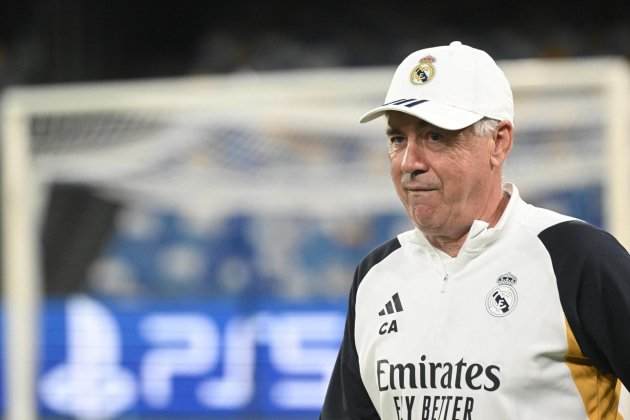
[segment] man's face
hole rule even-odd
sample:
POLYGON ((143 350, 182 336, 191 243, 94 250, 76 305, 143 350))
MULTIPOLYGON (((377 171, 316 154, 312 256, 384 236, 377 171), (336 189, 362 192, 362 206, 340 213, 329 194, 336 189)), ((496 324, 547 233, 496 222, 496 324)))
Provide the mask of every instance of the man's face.
POLYGON ((482 137, 474 135, 471 130, 448 131, 431 125, 410 115, 398 112, 390 112, 388 116, 388 124, 387 135, 389 143, 389 155, 391 163, 391 175, 398 195, 415 225, 428 236, 459 237, 467 233, 473 220, 480 217, 486 210, 487 199, 493 182, 495 182, 490 156, 493 142, 492 136, 482 137))

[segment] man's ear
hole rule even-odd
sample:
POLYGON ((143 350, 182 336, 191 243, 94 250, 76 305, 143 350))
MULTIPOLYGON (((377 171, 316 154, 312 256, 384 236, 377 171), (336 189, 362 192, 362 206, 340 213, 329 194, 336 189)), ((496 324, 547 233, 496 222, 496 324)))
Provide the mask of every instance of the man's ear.
POLYGON ((512 147, 513 139, 513 129, 512 124, 508 121, 502 121, 498 123, 496 131, 490 144, 491 149, 490 152, 490 162, 493 167, 500 167, 506 159, 512 147))

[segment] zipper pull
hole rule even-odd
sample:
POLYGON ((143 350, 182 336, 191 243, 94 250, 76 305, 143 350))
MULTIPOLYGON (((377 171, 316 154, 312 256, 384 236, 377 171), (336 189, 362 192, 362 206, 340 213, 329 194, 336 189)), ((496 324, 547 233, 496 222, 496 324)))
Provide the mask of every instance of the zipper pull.
POLYGON ((445 293, 446 291, 449 276, 446 272, 443 278, 442 284, 441 293, 445 293))

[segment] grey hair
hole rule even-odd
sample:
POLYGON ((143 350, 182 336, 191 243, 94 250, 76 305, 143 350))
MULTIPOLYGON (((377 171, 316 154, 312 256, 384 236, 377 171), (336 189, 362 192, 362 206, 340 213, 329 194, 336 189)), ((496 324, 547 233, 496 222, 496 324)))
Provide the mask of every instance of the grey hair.
POLYGON ((473 135, 481 137, 489 136, 496 132, 498 125, 501 122, 497 120, 485 117, 465 129, 471 131, 473 135))

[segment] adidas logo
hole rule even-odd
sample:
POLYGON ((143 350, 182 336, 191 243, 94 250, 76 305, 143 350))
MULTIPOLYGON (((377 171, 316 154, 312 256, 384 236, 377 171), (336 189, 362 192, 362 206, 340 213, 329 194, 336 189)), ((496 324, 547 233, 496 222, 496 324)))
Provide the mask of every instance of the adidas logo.
POLYGON ((379 316, 383 316, 391 314, 395 312, 402 312, 403 310, 402 304, 400 300, 399 295, 398 293, 395 293, 392 297, 390 301, 389 301, 385 304, 385 308, 381 310, 378 314, 379 316))
MULTIPOLYGON (((398 293, 395 293, 389 301, 385 305, 384 309, 382 309, 377 315, 382 316, 389 315, 395 313, 402 312, 403 310, 402 304, 398 293)), ((398 332, 398 327, 396 319, 392 319, 394 320, 382 322, 378 331, 380 335, 383 335, 398 332)))

